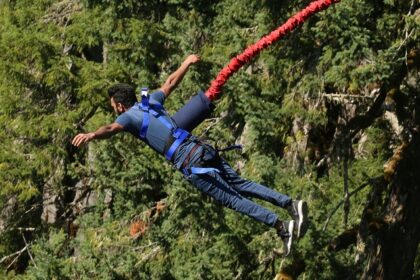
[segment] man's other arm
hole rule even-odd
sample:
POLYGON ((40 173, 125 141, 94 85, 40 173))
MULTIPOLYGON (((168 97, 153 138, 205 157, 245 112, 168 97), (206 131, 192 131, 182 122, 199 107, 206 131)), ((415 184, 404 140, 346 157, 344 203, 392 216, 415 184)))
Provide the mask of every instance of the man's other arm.
POLYGON ((77 147, 78 147, 83 144, 90 142, 91 140, 98 139, 105 139, 110 137, 124 130, 123 126, 117 123, 111 123, 113 124, 106 125, 101 127, 94 132, 86 133, 81 133, 75 136, 73 140, 72 139, 72 144, 77 147))
POLYGON ((196 63, 200 61, 200 56, 196 55, 189 55, 184 61, 178 69, 170 75, 160 89, 165 95, 167 98, 171 93, 177 86, 183 78, 186 73, 191 65, 196 63))

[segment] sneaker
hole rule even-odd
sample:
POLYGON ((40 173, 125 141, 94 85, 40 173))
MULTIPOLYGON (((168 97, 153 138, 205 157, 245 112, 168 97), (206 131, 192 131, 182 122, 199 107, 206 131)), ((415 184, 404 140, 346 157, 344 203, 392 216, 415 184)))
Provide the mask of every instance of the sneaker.
POLYGON ((279 221, 279 226, 277 226, 277 233, 282 240, 282 241, 284 245, 284 256, 288 256, 290 254, 293 240, 293 236, 294 226, 295 223, 292 219, 291 221, 287 221, 283 222, 279 221))
POLYGON ((286 208, 288 212, 294 220, 296 225, 297 231, 296 237, 298 238, 302 238, 305 234, 307 230, 308 224, 307 217, 308 213, 308 209, 307 204, 305 201, 301 200, 293 200, 291 204, 286 208))

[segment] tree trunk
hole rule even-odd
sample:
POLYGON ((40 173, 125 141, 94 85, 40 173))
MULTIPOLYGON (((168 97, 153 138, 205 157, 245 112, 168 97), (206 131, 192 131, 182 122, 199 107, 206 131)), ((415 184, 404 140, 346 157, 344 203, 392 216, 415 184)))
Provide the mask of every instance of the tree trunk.
POLYGON ((390 178, 387 199, 381 208, 386 225, 372 234, 371 239, 366 249, 367 257, 367 265, 361 279, 411 279, 413 274, 413 266, 415 259, 420 238, 420 205, 419 201, 420 193, 420 173, 417 166, 420 162, 420 136, 417 132, 413 137, 411 141, 401 153, 400 161, 396 164, 392 178, 390 178))

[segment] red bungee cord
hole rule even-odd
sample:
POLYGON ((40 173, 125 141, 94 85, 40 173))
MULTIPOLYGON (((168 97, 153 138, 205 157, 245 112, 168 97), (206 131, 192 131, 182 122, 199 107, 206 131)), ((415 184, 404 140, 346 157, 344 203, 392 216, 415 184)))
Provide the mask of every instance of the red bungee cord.
POLYGON ((278 28, 262 38, 254 44, 246 48, 242 53, 231 59, 230 63, 219 72, 216 78, 212 81, 210 86, 205 95, 212 101, 217 99, 221 93, 223 86, 231 76, 233 74, 240 69, 243 65, 247 63, 261 51, 280 39, 285 35, 293 30, 298 26, 306 21, 309 17, 318 12, 327 8, 332 4, 340 2, 340 0, 318 0, 309 4, 307 7, 290 18, 282 25, 278 28))

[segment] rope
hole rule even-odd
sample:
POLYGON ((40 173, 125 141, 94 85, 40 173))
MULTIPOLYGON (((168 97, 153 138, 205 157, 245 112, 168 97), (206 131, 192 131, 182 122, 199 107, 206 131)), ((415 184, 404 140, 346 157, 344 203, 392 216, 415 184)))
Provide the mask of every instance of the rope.
POLYGON ((205 95, 212 101, 217 99, 221 93, 222 88, 230 77, 253 58, 260 52, 292 31, 297 27, 305 22, 308 18, 314 14, 327 8, 332 4, 340 2, 340 0, 318 0, 309 4, 307 7, 290 18, 282 25, 278 28, 262 38, 259 41, 252 45, 247 47, 242 53, 231 59, 228 65, 223 68, 218 74, 216 78, 212 81, 210 86, 205 95))

